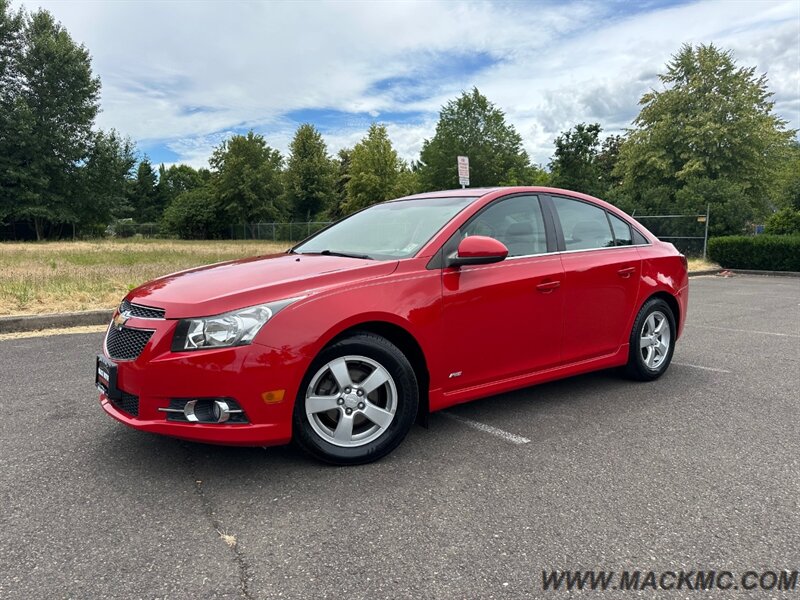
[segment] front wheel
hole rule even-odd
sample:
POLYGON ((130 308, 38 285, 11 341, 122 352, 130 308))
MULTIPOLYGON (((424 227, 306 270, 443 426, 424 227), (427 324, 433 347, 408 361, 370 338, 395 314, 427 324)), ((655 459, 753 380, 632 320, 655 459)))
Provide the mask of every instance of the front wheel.
POLYGON ((405 355, 385 338, 367 332, 355 334, 324 349, 312 364, 302 383, 295 403, 294 422, 295 440, 305 451, 326 462, 341 465, 363 464, 383 457, 400 444, 410 429, 416 416, 418 401, 418 388, 414 370, 405 355))
POLYGON ((649 381, 660 377, 666 370, 670 364, 674 349, 677 330, 673 313, 670 307, 663 299, 654 298, 647 301, 640 310, 632 329, 629 342, 630 346, 629 359, 626 368, 626 374, 631 378, 642 381, 649 381))

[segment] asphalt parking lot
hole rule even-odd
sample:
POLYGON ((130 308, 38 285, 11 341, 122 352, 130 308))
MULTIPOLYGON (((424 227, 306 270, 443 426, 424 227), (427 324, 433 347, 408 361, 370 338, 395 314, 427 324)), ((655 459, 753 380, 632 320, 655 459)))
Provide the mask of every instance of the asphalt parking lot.
MULTIPOLYGON (((655 383, 637 384, 603 372, 486 399, 450 410, 455 417, 432 415, 429 430, 417 426, 399 449, 379 463, 353 469, 322 466, 292 448, 242 449, 196 445, 133 431, 107 417, 98 405, 92 375, 99 333, 0 341, 0 598, 124 597, 161 598, 559 598, 570 593, 541 590, 542 569, 729 569, 733 571, 798 569, 800 555, 800 278, 702 277, 691 280, 690 318, 668 374, 655 383)), ((782 597, 779 592, 709 591, 710 597, 782 597)), ((660 591, 654 596, 677 597, 677 592, 660 591)), ((685 591, 680 597, 709 597, 685 591)))

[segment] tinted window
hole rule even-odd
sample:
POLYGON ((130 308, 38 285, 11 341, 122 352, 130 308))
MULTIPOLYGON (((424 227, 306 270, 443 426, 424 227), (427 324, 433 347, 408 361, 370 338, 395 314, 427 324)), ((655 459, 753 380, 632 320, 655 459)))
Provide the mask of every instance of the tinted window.
POLYGON ((516 196, 494 202, 461 228, 461 239, 470 235, 480 235, 494 238, 501 242, 508 248, 510 257, 546 253, 547 247, 545 229, 539 201, 536 196, 516 196))
POLYGON ((621 219, 610 213, 607 213, 611 222, 616 244, 617 246, 632 245, 631 229, 629 225, 621 219))
POLYGON ((633 240, 635 245, 645 245, 651 243, 638 231, 633 228, 633 240))
POLYGON ((560 197, 552 197, 559 218, 564 236, 567 251, 610 247, 614 245, 613 238, 605 210, 584 202, 560 197))

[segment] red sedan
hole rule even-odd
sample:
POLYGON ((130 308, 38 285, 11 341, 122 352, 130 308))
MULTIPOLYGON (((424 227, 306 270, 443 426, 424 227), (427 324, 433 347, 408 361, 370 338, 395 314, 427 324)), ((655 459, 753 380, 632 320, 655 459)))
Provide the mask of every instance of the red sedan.
POLYGON ((334 224, 282 254, 245 259, 179 272, 147 283, 127 294, 109 327, 95 373, 102 407, 113 417, 134 428, 200 442, 261 446, 296 442, 315 457, 336 464, 363 464, 386 455, 401 443, 417 416, 478 398, 594 370, 621 366, 635 380, 654 380, 666 371, 687 316, 687 260, 671 245, 659 241, 635 220, 603 201, 577 193, 542 186, 429 192, 372 206, 334 224))

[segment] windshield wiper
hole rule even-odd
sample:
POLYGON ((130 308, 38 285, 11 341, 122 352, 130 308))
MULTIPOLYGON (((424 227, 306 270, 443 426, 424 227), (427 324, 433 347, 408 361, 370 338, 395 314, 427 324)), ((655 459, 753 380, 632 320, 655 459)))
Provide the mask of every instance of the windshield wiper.
POLYGON ((370 255, 344 252, 343 252, 326 249, 318 252, 308 253, 311 254, 318 254, 322 255, 344 257, 362 259, 374 260, 370 255))

